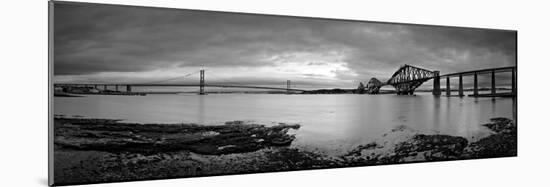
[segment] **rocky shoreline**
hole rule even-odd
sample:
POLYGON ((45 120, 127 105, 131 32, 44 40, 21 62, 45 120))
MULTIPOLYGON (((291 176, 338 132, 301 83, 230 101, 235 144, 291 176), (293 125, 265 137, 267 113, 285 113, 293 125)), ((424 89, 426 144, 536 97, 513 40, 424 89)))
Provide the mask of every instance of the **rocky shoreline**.
POLYGON ((194 124, 146 124, 124 123, 118 122, 121 120, 97 119, 55 118, 55 146, 65 149, 95 151, 103 151, 113 153, 126 153, 124 152, 147 154, 152 154, 185 150, 201 154, 210 155, 216 155, 249 152, 272 146, 288 146, 296 138, 292 135, 286 133, 290 129, 298 129, 300 126, 296 124, 291 125, 285 124, 281 124, 271 127, 255 124, 245 124, 240 121, 227 122, 223 125, 215 126, 205 126, 194 124))
POLYGON ((146 124, 124 123, 119 120, 101 119, 67 118, 58 117, 54 119, 55 135, 55 176, 57 184, 74 184, 96 182, 119 181, 230 174, 326 168, 434 161, 517 156, 517 128, 512 120, 505 118, 493 118, 490 123, 482 125, 494 133, 471 143, 465 137, 436 134, 421 134, 410 131, 404 126, 396 128, 384 136, 386 141, 374 141, 354 148, 337 156, 331 156, 290 146, 295 137, 288 130, 299 130, 300 124, 280 124, 270 127, 238 121, 227 122, 223 125, 209 126, 194 124, 146 124))

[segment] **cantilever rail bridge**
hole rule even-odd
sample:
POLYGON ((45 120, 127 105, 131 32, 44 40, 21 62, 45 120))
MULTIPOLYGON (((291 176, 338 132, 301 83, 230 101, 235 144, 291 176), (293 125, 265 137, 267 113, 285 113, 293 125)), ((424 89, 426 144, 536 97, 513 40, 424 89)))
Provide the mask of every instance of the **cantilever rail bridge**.
MULTIPOLYGON (((416 89, 425 82, 433 79, 433 89, 432 93, 437 96, 441 95, 441 90, 440 79, 446 79, 446 89, 445 87, 446 96, 451 96, 451 78, 458 77, 458 96, 464 96, 464 92, 463 77, 469 76, 473 76, 474 80, 473 85, 473 94, 470 96, 478 97, 487 96, 491 97, 502 96, 515 96, 517 92, 516 87, 516 73, 517 69, 515 66, 494 68, 476 70, 439 75, 439 71, 433 71, 409 65, 403 65, 396 71, 392 75, 385 83, 373 77, 367 84, 366 89, 367 94, 378 94, 381 87, 389 85, 394 87, 398 95, 412 95, 416 89), (495 73, 511 73, 511 93, 497 93, 495 73), (490 94, 480 94, 478 84, 478 75, 491 74, 491 90, 490 94)), ((237 83, 219 84, 207 84, 205 81, 205 69, 185 75, 178 78, 187 77, 196 73, 200 73, 200 79, 198 84, 173 84, 159 83, 160 81, 145 83, 132 83, 84 84, 78 84, 64 83, 54 84, 55 87, 92 87, 99 89, 108 90, 108 87, 115 87, 115 91, 119 91, 119 88, 125 88, 125 92, 132 92, 132 87, 199 87, 199 94, 204 95, 205 93, 204 87, 237 88, 273 90, 280 90, 288 92, 286 93, 308 91, 304 89, 292 88, 290 79, 286 81, 286 87, 276 87, 249 85, 242 85, 237 83)))
POLYGON ((391 77, 387 82, 382 82, 375 78, 372 78, 367 85, 367 93, 374 94, 379 93, 380 88, 387 85, 391 85, 395 88, 398 95, 412 95, 417 88, 426 81, 433 79, 433 95, 441 95, 440 79, 445 78, 446 80, 446 89, 445 87, 446 96, 451 96, 451 78, 455 77, 459 77, 458 86, 458 96, 464 96, 464 90, 463 77, 470 76, 474 76, 473 87, 473 93, 471 96, 477 97, 482 96, 515 96, 517 92, 516 87, 516 74, 517 68, 514 66, 483 69, 439 75, 439 71, 433 71, 409 65, 404 65, 399 68, 391 77), (511 92, 502 94, 497 93, 495 73, 511 73, 511 78, 510 82, 511 88, 511 92), (491 94, 479 94, 478 79, 478 75, 489 74, 491 75, 491 94))

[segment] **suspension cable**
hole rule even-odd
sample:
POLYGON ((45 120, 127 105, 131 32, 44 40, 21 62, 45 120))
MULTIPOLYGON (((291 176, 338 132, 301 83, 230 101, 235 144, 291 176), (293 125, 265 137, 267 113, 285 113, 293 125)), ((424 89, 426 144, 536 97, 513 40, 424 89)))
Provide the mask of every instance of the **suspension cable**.
POLYGON ((167 79, 154 81, 150 82, 142 83, 143 84, 151 84, 165 82, 174 80, 182 78, 188 77, 201 71, 195 71, 197 72, 193 72, 182 76, 179 76, 167 79))

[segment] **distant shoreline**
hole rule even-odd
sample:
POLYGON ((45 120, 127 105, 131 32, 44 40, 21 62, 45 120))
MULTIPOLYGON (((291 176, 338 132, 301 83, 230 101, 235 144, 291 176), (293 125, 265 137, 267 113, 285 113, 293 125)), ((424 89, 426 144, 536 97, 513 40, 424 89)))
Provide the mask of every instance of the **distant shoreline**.
MULTIPOLYGON (((320 94, 358 94, 357 89, 348 89, 335 88, 331 89, 321 89, 311 90, 299 92, 293 91, 294 92, 278 91, 220 91, 204 92, 207 94, 305 94, 305 95, 309 94, 313 95, 320 94)), ((127 92, 107 90, 108 91, 94 92, 54 92, 54 97, 82 97, 86 95, 114 95, 137 96, 143 96, 153 94, 196 94, 197 92, 166 91, 162 91, 156 92, 152 91, 140 92, 127 92)), ((383 94, 394 94, 398 93, 394 90, 382 90, 376 95, 383 94)), ((423 92, 421 93, 433 92, 433 90, 419 89, 414 92, 423 92)), ((492 90, 489 88, 479 88, 478 90, 479 92, 488 91, 492 90)), ((496 90, 503 91, 510 91, 510 88, 496 88, 496 90)), ((472 92, 474 89, 464 89, 463 92, 472 92)), ((450 92, 458 92, 458 89, 451 89, 450 92)), ((442 88, 441 91, 442 93, 446 92, 446 89, 442 88)))

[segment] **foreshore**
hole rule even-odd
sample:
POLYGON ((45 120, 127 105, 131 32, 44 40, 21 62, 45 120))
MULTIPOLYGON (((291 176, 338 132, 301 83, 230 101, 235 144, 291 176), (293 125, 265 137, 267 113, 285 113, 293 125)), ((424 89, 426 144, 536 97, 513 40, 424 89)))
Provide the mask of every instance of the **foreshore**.
POLYGON ((436 134, 418 134, 404 126, 396 128, 384 135, 384 141, 375 141, 357 146, 350 151, 335 156, 313 151, 308 151, 291 145, 295 138, 291 131, 299 131, 300 124, 280 124, 273 126, 234 121, 214 126, 206 126, 198 124, 148 124, 126 123, 113 119, 66 118, 57 116, 54 120, 55 142, 55 184, 71 184, 184 177, 263 172, 373 165, 482 158, 517 156, 517 129, 514 121, 506 118, 493 118, 490 123, 481 125, 491 130, 491 134, 471 143, 464 137, 436 134))

